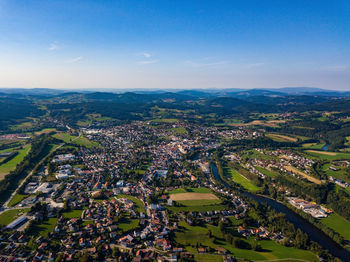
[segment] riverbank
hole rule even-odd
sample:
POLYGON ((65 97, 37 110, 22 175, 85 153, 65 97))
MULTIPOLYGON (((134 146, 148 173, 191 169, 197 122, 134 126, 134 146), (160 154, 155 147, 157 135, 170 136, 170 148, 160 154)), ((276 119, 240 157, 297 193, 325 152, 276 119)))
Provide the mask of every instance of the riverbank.
MULTIPOLYGON (((242 195, 255 201, 261 203, 267 204, 271 208, 277 212, 285 214, 286 219, 295 226, 307 234, 311 240, 319 244, 323 248, 327 250, 335 257, 337 257, 345 261, 350 257, 350 251, 342 247, 322 231, 305 219, 298 214, 291 210, 281 202, 272 199, 261 195, 256 195, 249 192, 243 191, 239 191, 242 195)), ((211 168, 213 177, 219 182, 220 182, 226 187, 230 188, 229 184, 221 179, 216 166, 212 161, 211 168)))

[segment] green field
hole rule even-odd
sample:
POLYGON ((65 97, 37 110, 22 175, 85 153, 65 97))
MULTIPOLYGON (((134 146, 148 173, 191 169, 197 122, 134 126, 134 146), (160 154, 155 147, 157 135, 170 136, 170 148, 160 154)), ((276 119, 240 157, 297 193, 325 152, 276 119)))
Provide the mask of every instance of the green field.
POLYGON ((255 168, 267 176, 271 177, 275 177, 279 174, 273 171, 269 170, 268 170, 258 166, 255 166, 255 168))
POLYGON ((0 215, 0 225, 7 225, 16 219, 24 214, 30 210, 28 209, 12 209, 14 210, 10 210, 6 211, 0 215))
POLYGON ((329 151, 310 152, 306 151, 303 152, 309 155, 314 157, 315 158, 323 160, 337 160, 346 159, 350 159, 350 153, 330 152, 328 153, 335 153, 335 155, 327 155, 323 153, 329 151))
POLYGON ((336 171, 329 169, 330 165, 331 166, 333 165, 331 163, 327 163, 322 166, 321 170, 325 172, 327 176, 332 176, 339 179, 346 181, 346 182, 350 182, 350 178, 346 171, 344 167, 336 167, 340 170, 336 171))
POLYGON ((199 188, 179 188, 168 192, 168 194, 185 193, 191 193, 189 192, 198 193, 211 193, 211 190, 209 188, 201 187, 199 188))
MULTIPOLYGON (((295 259, 301 259, 307 261, 318 261, 317 256, 311 252, 294 248, 282 246, 271 240, 266 240, 258 241, 264 251, 260 252, 246 249, 241 249, 235 248, 224 240, 222 233, 219 231, 218 227, 208 224, 204 227, 196 226, 191 226, 182 220, 179 224, 179 231, 175 233, 175 241, 185 246, 186 250, 196 253, 196 244, 200 245, 215 248, 219 246, 224 248, 227 250, 237 258, 245 259, 258 260, 290 259, 292 261, 295 259), (213 238, 209 238, 209 229, 212 233, 213 238), (216 240, 214 244, 214 236, 216 240)), ((248 239, 245 241, 249 242, 252 240, 248 239)))
POLYGON ((163 118, 165 119, 154 119, 149 122, 162 123, 174 123, 178 122, 178 119, 169 119, 163 118))
POLYGON ((260 188, 258 187, 252 182, 241 175, 238 171, 231 168, 226 167, 225 166, 224 171, 226 177, 230 177, 234 182, 239 184, 249 191, 254 192, 258 191, 260 188))
POLYGON ((69 218, 80 218, 82 214, 83 210, 72 210, 68 212, 64 212, 63 215, 62 213, 63 217, 71 219, 69 218))
POLYGON ((11 130, 16 131, 29 131, 32 127, 33 129, 33 122, 31 121, 26 121, 28 122, 23 122, 19 124, 13 125, 11 126, 11 130))
POLYGON ((53 232, 54 229, 57 223, 58 218, 48 218, 48 220, 41 222, 43 223, 38 224, 36 223, 31 226, 29 230, 29 235, 47 237, 49 233, 53 232))
POLYGON ((200 262, 221 262, 223 261, 223 257, 221 255, 209 254, 194 254, 195 261, 200 262))
POLYGON ((183 127, 175 127, 177 128, 173 128, 169 129, 174 132, 173 133, 180 135, 183 134, 187 134, 187 130, 183 127))
POLYGON ((73 136, 68 133, 58 133, 52 136, 55 138, 61 140, 67 143, 71 142, 75 137, 76 139, 76 136, 73 136))
POLYGON ((317 149, 321 150, 325 145, 325 143, 306 143, 302 144, 303 149, 304 148, 313 149, 317 149))
POLYGON ((332 229, 338 233, 346 240, 350 240, 350 222, 345 219, 337 214, 335 213, 334 213, 325 218, 320 219, 320 222, 324 224, 328 227, 332 229))
POLYGON ((10 201, 8 204, 8 207, 12 207, 19 203, 24 199, 30 195, 18 194, 16 194, 10 201))
POLYGON ((118 223, 118 228, 122 230, 123 232, 127 232, 136 228, 139 226, 139 221, 140 223, 139 219, 123 219, 122 223, 118 223))
POLYGON ((4 176, 6 174, 12 171, 16 168, 17 164, 19 164, 29 152, 31 148, 31 145, 27 145, 22 149, 18 150, 18 154, 13 158, 0 166, 0 178, 1 180, 4 176))
POLYGON ((82 146, 89 148, 93 147, 97 147, 100 145, 97 142, 89 140, 88 138, 82 136, 78 138, 71 143, 82 146))
POLYGON ((230 209, 229 206, 223 205, 209 205, 207 206, 188 206, 182 207, 168 206, 166 207, 168 210, 176 213, 181 212, 190 212, 188 211, 197 212, 216 211, 224 210, 228 210, 230 209))
POLYGON ((222 201, 219 199, 205 199, 201 200, 187 200, 175 201, 178 203, 182 205, 191 207, 192 206, 205 206, 216 205, 221 204, 222 201))
POLYGON ((269 160, 276 159, 276 157, 268 155, 261 153, 258 151, 254 149, 252 150, 248 150, 244 152, 241 156, 243 158, 247 158, 251 159, 254 158, 262 160, 269 160))

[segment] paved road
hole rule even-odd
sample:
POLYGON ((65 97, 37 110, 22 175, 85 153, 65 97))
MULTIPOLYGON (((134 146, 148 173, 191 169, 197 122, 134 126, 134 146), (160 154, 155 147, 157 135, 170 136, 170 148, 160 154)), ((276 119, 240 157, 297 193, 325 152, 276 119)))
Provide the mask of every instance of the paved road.
MULTIPOLYGON (((7 210, 14 209, 16 209, 14 208, 9 208, 8 205, 11 200, 18 192, 19 188, 21 188, 27 181, 32 175, 33 174, 33 170, 32 170, 19 185, 16 189, 11 195, 7 201, 3 204, 2 209, 3 209, 0 213, 0 214, 5 211, 7 210)), ((65 142, 61 144, 50 153, 51 154, 55 151, 60 148, 66 144, 66 142, 65 142)), ((37 164, 40 165, 42 164, 45 159, 46 161, 47 156, 46 156, 37 164)), ((81 135, 79 132, 79 136, 75 138, 71 141, 69 142, 72 142, 79 138, 81 135)), ((67 126, 68 129, 71 130, 71 128, 67 126)), ((19 209, 24 208, 22 207, 21 208, 15 208, 17 209, 19 209)))

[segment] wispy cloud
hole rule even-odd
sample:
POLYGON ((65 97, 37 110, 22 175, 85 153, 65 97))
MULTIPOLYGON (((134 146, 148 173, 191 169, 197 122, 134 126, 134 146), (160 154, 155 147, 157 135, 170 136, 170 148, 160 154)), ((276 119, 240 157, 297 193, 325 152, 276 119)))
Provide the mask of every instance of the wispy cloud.
POLYGON ((151 54, 146 52, 145 51, 142 55, 146 58, 151 58, 151 54))
POLYGON ((141 65, 152 64, 156 63, 160 60, 144 60, 142 61, 138 61, 137 63, 141 65))
POLYGON ((189 60, 188 60, 184 62, 186 64, 193 67, 197 68, 202 67, 215 67, 228 64, 230 63, 227 61, 208 62, 201 62, 189 60))
POLYGON ((66 60, 66 63, 75 63, 80 61, 84 59, 83 58, 82 56, 80 56, 70 59, 66 60))
POLYGON ((53 42, 55 43, 51 43, 48 49, 51 51, 54 51, 60 48, 60 47, 57 43, 53 42))
POLYGON ((136 56, 141 57, 148 59, 152 57, 152 54, 148 52, 139 52, 141 53, 136 53, 136 56))

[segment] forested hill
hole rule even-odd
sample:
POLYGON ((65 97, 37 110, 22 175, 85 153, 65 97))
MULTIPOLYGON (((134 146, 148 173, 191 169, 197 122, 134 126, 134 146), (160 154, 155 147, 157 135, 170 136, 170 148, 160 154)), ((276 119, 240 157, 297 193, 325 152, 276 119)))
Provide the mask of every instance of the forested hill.
POLYGON ((220 117, 253 113, 272 113, 318 111, 338 111, 346 116, 350 111, 350 100, 345 92, 343 96, 335 96, 315 95, 311 93, 307 95, 286 94, 281 92, 261 90, 255 90, 235 92, 224 91, 208 92, 193 90, 185 90, 174 92, 128 92, 122 93, 100 92, 58 92, 47 90, 43 93, 37 90, 32 93, 12 90, 0 93, 0 127, 2 131, 10 126, 30 117, 38 118, 47 113, 52 117, 67 121, 71 123, 85 117, 86 114, 99 114, 104 117, 109 117, 121 120, 134 120, 148 118, 155 108, 163 108, 173 112, 181 110, 188 112, 187 115, 215 114, 220 117))

